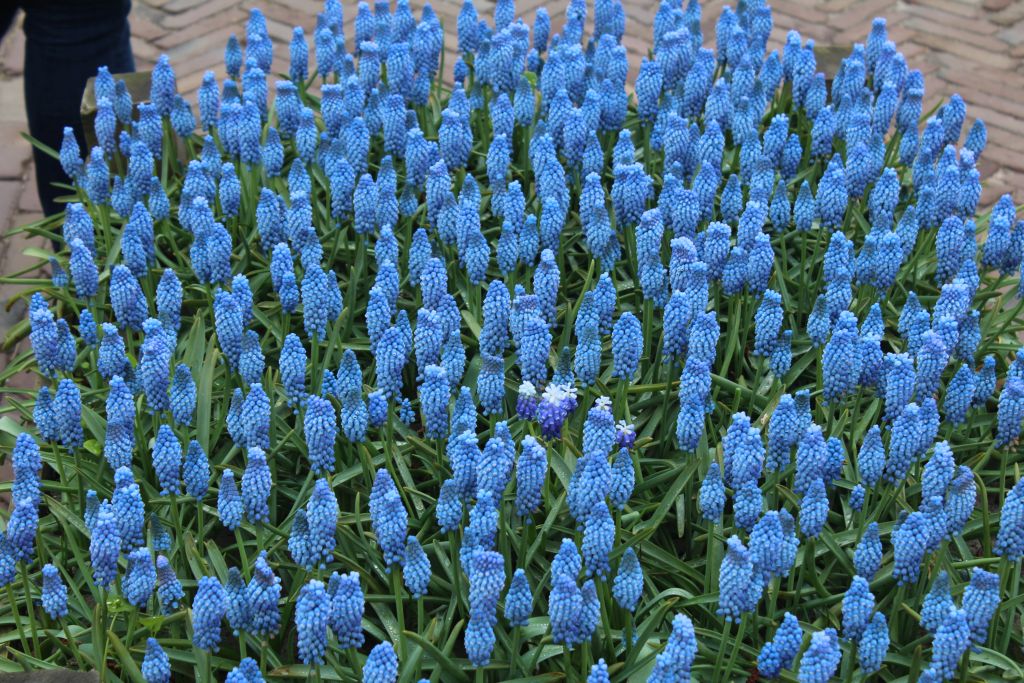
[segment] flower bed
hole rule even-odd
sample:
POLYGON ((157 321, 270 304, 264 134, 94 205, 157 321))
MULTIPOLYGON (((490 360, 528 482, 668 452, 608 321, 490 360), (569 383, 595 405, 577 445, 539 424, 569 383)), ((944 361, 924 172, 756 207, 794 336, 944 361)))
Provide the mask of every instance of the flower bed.
POLYGON ((4 372, 38 371, 42 388, 30 394, 11 389, 2 434, 15 474, 0 552, 0 671, 67 666, 122 680, 226 680, 505 681, 863 680, 1020 677, 1024 494, 1017 443, 1024 414, 1019 277, 1024 231, 1009 196, 975 219, 981 188, 976 162, 987 142, 982 121, 965 130, 965 104, 957 95, 935 112, 923 112, 924 81, 895 48, 879 18, 828 86, 810 43, 791 31, 781 52, 767 48, 772 11, 754 0, 718 17, 715 50, 703 48, 699 4, 665 0, 655 17, 653 47, 628 95, 623 5, 600 0, 591 8, 572 0, 562 33, 552 36, 544 7, 531 28, 502 0, 488 22, 466 1, 457 24, 460 59, 444 74, 442 25, 432 11, 359 3, 352 36, 344 35, 340 2, 329 0, 310 40, 296 27, 286 69, 258 9, 225 51, 228 80, 204 79, 196 112, 179 94, 166 57, 153 69, 150 102, 137 104, 108 72, 96 77, 96 146, 85 159, 70 135, 58 153, 72 182, 66 215, 25 229, 61 242, 49 281, 33 280, 27 333, 33 346, 4 372))

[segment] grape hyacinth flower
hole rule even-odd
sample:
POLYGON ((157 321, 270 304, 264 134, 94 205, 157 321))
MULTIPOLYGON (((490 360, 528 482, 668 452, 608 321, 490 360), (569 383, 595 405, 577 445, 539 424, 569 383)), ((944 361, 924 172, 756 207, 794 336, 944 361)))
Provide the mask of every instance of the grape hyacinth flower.
POLYGON ((182 459, 181 444, 169 425, 161 425, 158 430, 153 449, 152 456, 153 467, 157 475, 161 489, 161 495, 175 495, 179 493, 179 487, 181 476, 182 459))
POLYGON ((525 571, 521 569, 516 569, 505 597, 504 615, 510 626, 526 626, 532 611, 533 595, 525 571))
POLYGON ((141 667, 141 671, 146 683, 171 683, 171 667, 169 658, 157 640, 152 637, 147 638, 146 650, 141 667))
POLYGON ((157 575, 149 548, 142 547, 135 550, 127 555, 128 567, 121 585, 122 593, 127 601, 137 608, 142 609, 146 607, 157 583, 157 575))
POLYGON ((930 665, 924 672, 924 676, 936 681, 944 681, 952 679, 956 674, 957 667, 963 653, 969 647, 971 632, 966 611, 962 609, 951 609, 946 616, 936 632, 932 647, 932 656, 930 665))
POLYGON ((377 645, 370 652, 362 671, 362 683, 394 683, 398 680, 399 663, 397 655, 391 643, 384 642, 377 645))
POLYGON ((690 671, 697 654, 697 644, 695 630, 690 618, 683 614, 678 614, 673 618, 672 629, 664 649, 656 658, 650 680, 659 681, 688 681, 690 677, 690 671))
POLYGON ((470 560, 468 574, 470 581, 469 601, 470 607, 470 623, 465 634, 465 647, 471 661, 476 667, 486 666, 489 662, 495 639, 492 628, 497 622, 496 609, 499 596, 505 581, 504 561, 497 552, 477 549, 470 560))
POLYGON ((718 613, 729 621, 736 620, 744 613, 753 609, 760 597, 760 590, 755 590, 754 586, 757 579, 753 576, 754 568, 749 551, 737 536, 731 536, 727 541, 726 553, 719 570, 719 582, 720 588, 718 613))
MULTIPOLYGON (((121 545, 117 523, 112 506, 105 501, 100 506, 92 532, 89 549, 92 567, 93 579, 98 586, 108 588, 117 576, 117 562, 121 545)), ((15 553, 15 558, 18 558, 18 547, 9 537, 8 539, 15 553)), ((8 527, 8 537, 12 535, 8 527)))
POLYGON ((52 564, 45 564, 42 570, 43 583, 41 597, 42 608, 52 620, 57 620, 67 615, 68 611, 67 599, 68 595, 67 588, 57 568, 52 564))
POLYGON ((885 615, 881 612, 876 612, 864 632, 858 644, 857 651, 859 665, 864 673, 869 674, 879 670, 890 646, 890 638, 888 625, 885 615))
POLYGON ((723 514, 725 505, 725 487, 721 477, 720 467, 717 462, 712 462, 701 485, 699 495, 699 505, 703 518, 712 523, 717 523, 723 514))
POLYGON ((184 592, 171 564, 164 555, 158 555, 156 559, 157 594, 162 614, 168 615, 178 608, 181 601, 184 597, 184 592))
POLYGON ((863 635, 875 606, 875 600, 870 590, 867 580, 863 577, 855 575, 848 591, 844 594, 842 603, 843 625, 842 629, 844 637, 858 642, 863 635))
POLYGON ((599 659, 599 661, 592 666, 587 678, 587 683, 610 683, 610 679, 607 665, 604 659, 599 659))
POLYGON ((622 557, 612 587, 612 593, 617 605, 630 612, 634 612, 642 594, 643 586, 643 572, 634 549, 627 548, 622 557))
POLYGON ((364 641, 363 631, 361 624, 365 606, 365 602, 358 573, 353 572, 346 574, 332 574, 328 589, 332 594, 331 617, 330 625, 338 640, 339 647, 344 648, 361 647, 364 641))
POLYGON ((643 342, 641 325, 638 319, 632 313, 627 311, 621 314, 613 329, 612 336, 612 348, 614 371, 615 376, 626 381, 630 381, 636 373, 643 350, 643 342))
POLYGON ((835 629, 828 628, 812 635, 810 645, 801 658, 798 673, 798 682, 803 683, 826 683, 831 679, 838 667, 842 655, 839 645, 839 640, 835 629))
POLYGON ((406 562, 403 571, 403 579, 407 589, 414 599, 418 599, 427 593, 429 583, 431 575, 431 567, 429 559, 415 536, 409 536, 405 551, 406 562))
POLYGON ((223 587, 216 577, 204 576, 199 579, 196 595, 193 600, 192 619, 193 636, 192 641, 195 647, 212 652, 218 652, 221 640, 221 620, 225 617, 227 610, 227 597, 223 587))
POLYGON ((970 584, 965 588, 962 599, 962 604, 971 632, 971 640, 977 646, 981 646, 987 641, 989 625, 1000 604, 1000 582, 999 575, 982 569, 975 566, 972 570, 970 584))
POLYGON ((395 484, 387 470, 382 468, 377 470, 370 498, 371 523, 384 557, 385 571, 390 572, 392 565, 397 564, 401 567, 405 562, 405 547, 407 535, 408 515, 395 484))
POLYGON ((298 637, 298 654, 301 661, 308 665, 323 665, 327 646, 328 626, 331 608, 331 601, 322 582, 314 578, 302 587, 296 605, 294 618, 298 637))
POLYGON ((516 488, 516 513, 529 524, 533 513, 539 508, 542 501, 542 490, 547 473, 548 466, 547 451, 533 436, 525 436, 520 445, 520 453, 515 464, 516 488))

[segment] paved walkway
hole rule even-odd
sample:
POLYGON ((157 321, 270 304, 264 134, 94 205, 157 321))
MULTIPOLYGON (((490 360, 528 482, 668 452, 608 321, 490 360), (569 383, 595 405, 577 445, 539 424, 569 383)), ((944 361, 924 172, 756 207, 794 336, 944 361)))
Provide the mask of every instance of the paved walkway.
MULTIPOLYGON (((926 107, 958 91, 968 104, 968 118, 981 116, 988 124, 989 144, 979 165, 986 183, 982 202, 989 205, 1002 193, 1024 190, 1024 0, 770 0, 774 17, 773 41, 780 45, 787 31, 794 27, 820 44, 848 44, 865 39, 873 16, 887 16, 889 31, 911 67, 921 69, 927 77, 926 107)), ((169 54, 182 90, 192 95, 206 70, 213 69, 223 78, 223 46, 229 32, 243 33, 249 6, 262 6, 276 45, 276 65, 284 64, 293 25, 304 25, 309 36, 322 5, 321 0, 135 0, 131 18, 133 48, 139 70, 149 69, 161 53, 169 54)), ((39 217, 28 143, 18 136, 25 127, 21 72, 24 36, 15 26, 0 44, 0 201, 0 233, 39 217)), ((655 0, 624 0, 627 8, 627 34, 624 39, 634 71, 647 50, 656 6, 655 0)), ((454 62, 455 24, 463 0, 433 0, 434 7, 447 28, 446 69, 454 62)), ((0 238, 0 273, 15 273, 33 260, 23 257, 24 240, 0 238)), ((531 22, 537 6, 547 5, 555 27, 561 26, 567 1, 518 0, 517 11, 531 22)), ((704 1, 704 37, 713 41, 714 23, 725 0, 704 1)), ((0 307, 0 339, 8 325, 24 316, 20 305, 7 313, 0 307)), ((350 41, 356 1, 343 0, 350 41)), ((493 11, 494 0, 475 0, 478 11, 485 17, 493 11)), ((5 303, 14 291, 0 285, 0 303, 5 303)), ((411 0, 418 9, 424 0, 411 0)))

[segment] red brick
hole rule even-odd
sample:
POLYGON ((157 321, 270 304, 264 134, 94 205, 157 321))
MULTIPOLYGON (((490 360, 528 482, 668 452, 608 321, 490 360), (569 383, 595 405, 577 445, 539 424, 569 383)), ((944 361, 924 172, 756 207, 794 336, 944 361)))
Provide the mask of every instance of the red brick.
MULTIPOLYGON (((217 54, 223 60, 225 44, 227 39, 222 29, 216 29, 196 38, 166 51, 176 71, 179 76, 190 72, 187 62, 200 55, 209 54, 217 54)), ((276 52, 281 52, 280 48, 276 52)))
POLYGON ((837 42, 833 31, 826 24, 807 24, 797 19, 790 17, 785 14, 781 14, 775 18, 772 36, 775 42, 774 49, 780 49, 784 44, 787 33, 791 30, 798 30, 804 40, 813 39, 818 43, 827 44, 833 44, 837 42))
POLYGON ((134 10, 129 17, 129 22, 132 35, 150 41, 154 40, 166 34, 167 30, 159 25, 152 17, 153 12, 150 8, 144 7, 133 7, 134 10))
POLYGON ((981 34, 967 30, 963 30, 953 21, 939 21, 923 17, 913 16, 904 22, 905 26, 915 29, 915 39, 924 34, 943 37, 950 40, 960 41, 977 47, 981 49, 991 49, 998 44, 994 36, 981 34))
POLYGON ((223 48, 230 33, 234 33, 240 37, 244 37, 244 23, 246 16, 245 11, 238 7, 232 7, 222 13, 209 17, 186 28, 170 32, 163 37, 155 41, 156 45, 162 49, 167 50, 204 36, 210 36, 209 40, 217 43, 223 48))
POLYGON ((871 18, 882 14, 892 6, 892 0, 862 0, 844 11, 838 13, 830 14, 828 21, 829 25, 841 29, 863 24, 866 32, 870 27, 871 18))
MULTIPOLYGON (((22 231, 6 237, 0 245, 0 272, 11 274, 26 272, 30 276, 42 273, 34 268, 40 264, 39 258, 26 256, 23 252, 29 247, 47 249, 48 246, 44 238, 31 237, 22 231)), ((24 319, 27 305, 23 299, 11 306, 10 301, 25 290, 26 285, 4 284, 0 286, 0 341, 4 338, 10 327, 24 319)), ((9 218, 5 217, 2 226, 5 233, 11 228, 33 222, 42 218, 41 214, 13 214, 9 218)), ((20 388, 33 388, 37 386, 37 377, 21 375, 14 382, 8 381, 4 385, 20 388)), ((0 365, 4 365, 18 351, 28 348, 27 340, 23 340, 16 348, 7 350, 0 357, 0 365)), ((3 197, 6 191, 0 187, 0 202, 6 201, 3 197)))
MULTIPOLYGON (((23 186, 22 180, 18 180, 0 181, 0 226, 7 226, 8 222, 15 212, 23 186)), ((7 239, 4 239, 4 249, 8 248, 6 245, 7 239)), ((3 272, 12 272, 5 269, 3 272)))
POLYGON ((900 45, 900 49, 911 68, 919 68, 925 76, 939 67, 938 62, 931 58, 930 51, 925 47, 912 42, 905 42, 900 45), (918 61, 924 63, 913 63, 912 60, 917 57, 921 57, 918 61))
POLYGON ((983 156, 1003 166, 1016 164, 1018 169, 1021 163, 1021 153, 1017 151, 1004 147, 1001 145, 990 142, 983 153, 983 156))
POLYGON ((308 21, 299 21, 299 17, 293 17, 295 23, 289 23, 278 21, 268 17, 267 20, 267 30, 275 47, 275 55, 279 53, 286 57, 288 51, 288 47, 292 38, 294 26, 301 26, 306 32, 306 41, 312 55, 313 51, 313 35, 307 31, 309 27, 315 26, 315 18, 312 18, 308 21))
MULTIPOLYGON (((867 39, 868 34, 870 31, 870 25, 856 24, 858 25, 852 25, 847 29, 835 34, 833 40, 837 43, 859 43, 863 44, 867 39)), ((899 48, 904 48, 902 43, 894 40, 899 48)))
POLYGON ((802 25, 819 24, 825 22, 827 15, 812 3, 795 0, 772 0, 771 5, 773 12, 773 17, 777 14, 781 14, 798 20, 802 25))
POLYGON ((628 35, 623 36, 622 44, 632 53, 646 56, 649 53, 651 44, 650 41, 641 39, 627 34, 628 35))
MULTIPOLYGON (((136 60, 144 60, 154 64, 161 54, 161 51, 152 43, 143 39, 133 35, 130 40, 133 54, 136 60)), ((137 69, 141 67, 136 65, 137 69)))
POLYGON ((997 172, 999 169, 998 165, 983 154, 981 158, 976 160, 976 166, 980 173, 982 179, 987 179, 997 172))
POLYGON ((0 157, 0 178, 7 179, 21 179, 25 172, 25 166, 32 155, 31 145, 21 137, 21 133, 25 128, 25 122, 16 123, 0 123, 0 147, 5 151, 0 157))
POLYGON ((1001 41, 1011 45, 1019 45, 1024 43, 1024 21, 1020 22, 1020 23, 999 31, 996 35, 1001 41))
POLYGON ((1024 168, 1024 157, 1020 156, 1024 151, 1024 140, 1019 129, 1010 129, 1004 126, 1004 122, 999 120, 997 114, 975 107, 974 112, 986 122, 988 137, 988 142, 985 153, 996 147, 1008 149, 1018 153, 1016 160, 1009 161, 1004 164, 1012 168, 1024 168))
POLYGON ((206 0, 201 4, 180 14, 170 15, 160 24, 170 30, 179 29, 194 26, 198 23, 205 23, 204 19, 217 14, 223 10, 232 9, 246 17, 247 13, 238 6, 238 0, 206 0))
POLYGON ((824 0, 821 2, 817 3, 823 10, 830 13, 841 12, 857 4, 860 0, 824 0))
MULTIPOLYGON (((189 96, 190 101, 194 103, 195 99, 193 94, 198 88, 202 81, 206 69, 200 69, 186 75, 178 78, 178 87, 180 92, 189 96)), ((219 85, 226 76, 222 62, 217 62, 208 67, 215 72, 219 85)))
POLYGON ((1000 172, 1004 180, 1012 187, 1018 190, 1024 187, 1024 171, 1018 170, 1004 169, 1000 172))
POLYGON ((1007 26, 1015 23, 1024 18, 1024 4, 1015 0, 1005 9, 990 15, 992 21, 1000 25, 1007 26))
POLYGON ((938 51, 944 51, 976 63, 990 69, 1010 70, 1017 66, 1017 60, 991 50, 975 47, 963 42, 929 34, 919 34, 914 41, 938 51))
POLYGON ((183 91, 190 90, 190 85, 193 77, 199 77, 195 84, 196 89, 202 79, 203 74, 210 69, 217 71, 218 67, 223 71, 223 51, 207 50, 186 59, 173 61, 178 77, 178 88, 183 91))
POLYGON ((965 87, 969 87, 1000 96, 1014 95, 1017 90, 1024 89, 1024 76, 1004 71, 990 71, 979 69, 972 69, 969 65, 965 65, 962 60, 949 59, 940 55, 939 60, 942 64, 939 74, 944 80, 965 87))
MULTIPOLYGON (((263 10, 268 19, 272 19, 290 26, 302 26, 307 33, 307 37, 311 40, 315 29, 316 14, 323 9, 322 3, 317 3, 316 7, 304 8, 295 6, 291 3, 286 6, 272 2, 263 4, 263 10)), ((351 14, 354 21, 355 12, 355 4, 343 3, 345 14, 351 14)))
POLYGON ((28 173, 19 197, 18 210, 21 213, 42 213, 42 208, 38 193, 35 173, 28 173))
MULTIPOLYGON (((1021 102, 1009 99, 1004 96, 996 95, 976 89, 970 86, 960 88, 960 93, 968 105, 968 113, 973 116, 978 114, 983 108, 995 111, 1009 127, 1011 121, 1015 124, 1014 128, 1024 133, 1024 120, 1019 118, 1021 102)), ((982 117, 987 119, 983 114, 982 117)))
POLYGON ((978 12, 976 8, 960 0, 908 0, 908 6, 921 6, 933 8, 963 18, 970 18, 978 16, 978 12))
POLYGON ((988 11, 993 12, 999 11, 1005 9, 1011 5, 1014 0, 983 0, 982 5, 983 8, 988 11))
POLYGON ((929 20, 936 23, 968 33, 983 35, 992 35, 999 27, 986 18, 977 19, 972 16, 960 16, 940 8, 910 5, 905 8, 905 13, 910 16, 929 20))
POLYGON ((981 207, 990 207, 1004 194, 1010 192, 1013 188, 1000 183, 989 183, 983 185, 981 198, 979 203, 981 207))
POLYGON ((199 6, 207 0, 168 0, 161 8, 163 12, 173 14, 175 14, 189 10, 199 6))

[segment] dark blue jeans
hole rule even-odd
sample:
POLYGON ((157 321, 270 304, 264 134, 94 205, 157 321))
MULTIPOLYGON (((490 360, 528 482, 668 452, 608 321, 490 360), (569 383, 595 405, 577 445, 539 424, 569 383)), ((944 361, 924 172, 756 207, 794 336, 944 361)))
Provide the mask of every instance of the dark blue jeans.
MULTIPOLYGON (((84 156, 88 156, 81 124, 80 105, 87 80, 94 75, 100 66, 107 66, 113 74, 134 71, 128 20, 131 0, 102 0, 87 2, 76 0, 31 0, 18 3, 3 2, 0 28, 6 31, 19 3, 25 11, 24 30, 26 36, 24 86, 29 131, 32 136, 54 149, 59 149, 65 125, 73 128, 84 156)), ((54 200, 64 192, 53 186, 54 182, 69 182, 57 160, 38 150, 33 150, 40 201, 46 216, 59 212, 64 208, 54 200)))

